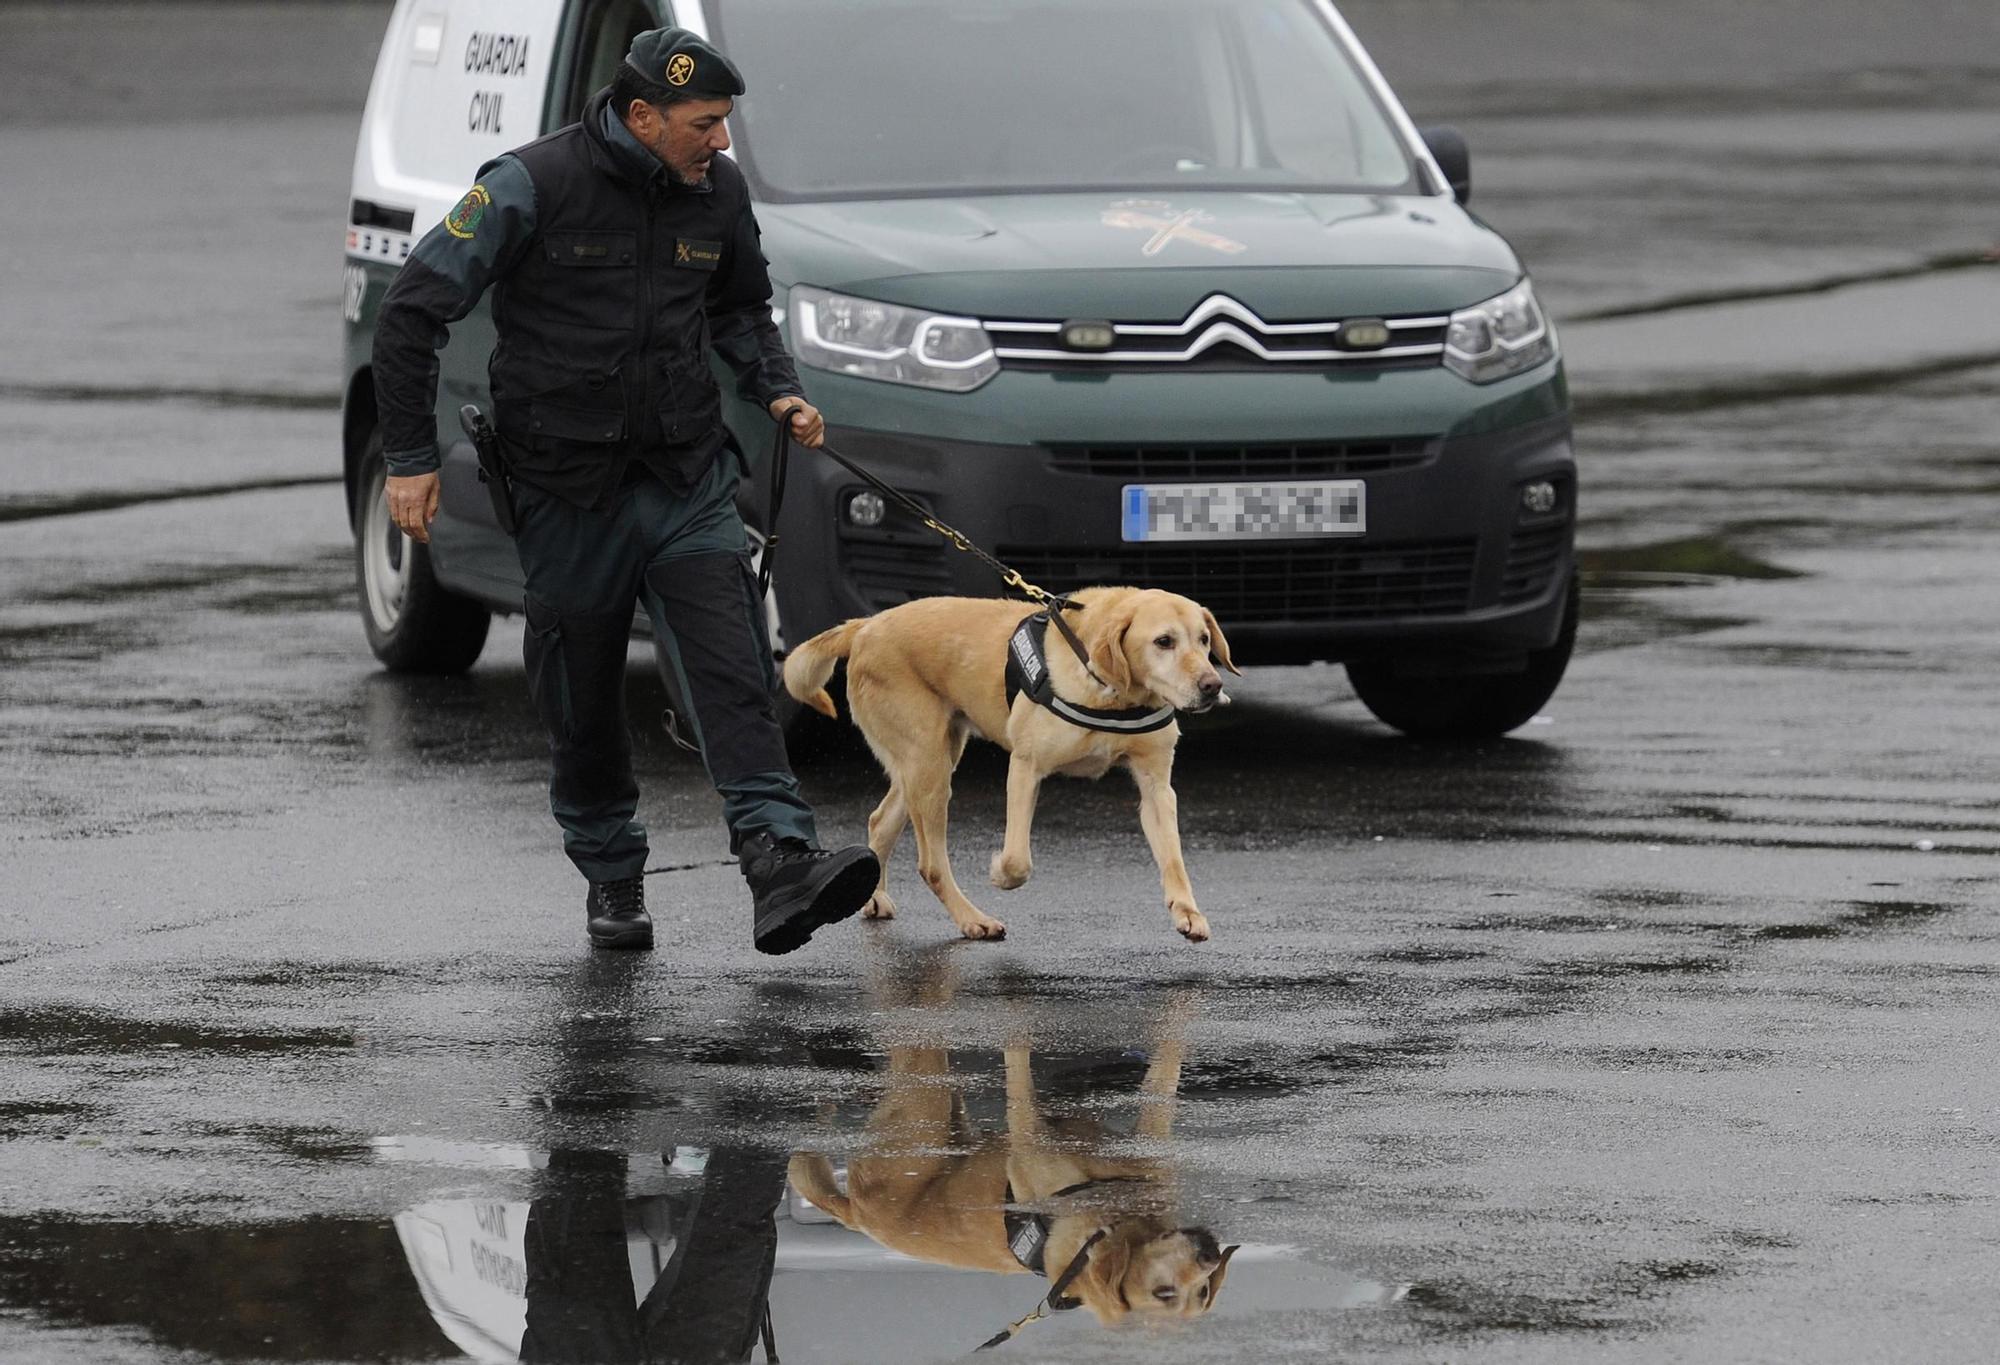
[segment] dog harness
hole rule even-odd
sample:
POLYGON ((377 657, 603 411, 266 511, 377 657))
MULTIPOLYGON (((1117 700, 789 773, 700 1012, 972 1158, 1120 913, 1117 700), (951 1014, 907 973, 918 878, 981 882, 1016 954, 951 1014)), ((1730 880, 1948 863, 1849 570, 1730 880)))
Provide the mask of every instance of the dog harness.
MULTIPOLYGON (((1106 709, 1087 707, 1071 703, 1055 694, 1045 651, 1045 637, 1050 624, 1050 612, 1042 611, 1023 618, 1010 638, 1006 670, 1006 694, 1010 709, 1015 699, 1024 693, 1036 704, 1082 728, 1106 733, 1140 734, 1159 730, 1174 722, 1176 714, 1174 707, 1106 709)), ((1089 663, 1078 651, 1088 672, 1089 663)))
MULTIPOLYGON (((1046 1250, 1050 1229, 1049 1214, 1015 1208, 1015 1195, 1010 1182, 1006 1186, 1003 1222, 1010 1251, 1020 1265, 1037 1275, 1047 1279, 1046 1250)), ((1049 1198, 1060 1199, 1101 1185, 1112 1184, 1145 1183, 1133 1177, 1109 1177, 1079 1183, 1057 1191, 1049 1198)), ((1076 1306, 1066 1301, 1052 1305, 1058 1309, 1076 1306)))

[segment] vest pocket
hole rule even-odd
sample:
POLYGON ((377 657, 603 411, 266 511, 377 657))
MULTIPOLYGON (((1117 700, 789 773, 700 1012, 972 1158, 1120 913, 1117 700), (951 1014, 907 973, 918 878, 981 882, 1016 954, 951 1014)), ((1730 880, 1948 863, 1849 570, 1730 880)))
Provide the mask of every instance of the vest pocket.
POLYGON ((692 364, 667 364, 662 367, 666 392, 658 412, 662 433, 668 444, 686 444, 703 438, 721 425, 721 400, 719 388, 708 364, 698 361, 692 364))
POLYGON ((527 403, 527 423, 529 443, 537 446, 550 442, 578 442, 594 444, 622 441, 625 435, 625 414, 622 407, 614 410, 572 406, 536 399, 527 403))
POLYGON ((615 368, 609 372, 594 371, 517 399, 495 399, 496 416, 502 435, 531 453, 527 463, 539 466, 597 462, 609 457, 628 437, 625 381, 615 368))
POLYGON ((561 230, 545 232, 543 240, 543 251, 550 265, 581 269, 631 269, 637 263, 637 238, 635 233, 593 230, 561 230))
POLYGON ((536 272, 542 282, 534 290, 534 322, 555 329, 615 329, 629 331, 638 325, 639 270, 637 234, 630 232, 571 230, 546 231, 540 244, 541 268, 536 272))

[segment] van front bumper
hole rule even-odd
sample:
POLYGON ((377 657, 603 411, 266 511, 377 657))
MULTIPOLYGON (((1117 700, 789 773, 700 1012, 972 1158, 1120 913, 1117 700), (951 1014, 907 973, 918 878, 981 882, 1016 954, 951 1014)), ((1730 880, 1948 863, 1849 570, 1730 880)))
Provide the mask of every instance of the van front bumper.
MULTIPOLYGON (((1573 563, 1576 479, 1569 417, 1565 411, 1512 427, 1414 442, 1350 442, 1354 469, 1336 476, 1365 479, 1367 532, 1357 536, 1138 544, 1121 539, 1121 490, 1127 483, 1199 481, 1162 472, 1163 442, 1140 447, 1006 446, 829 426, 828 444, 920 502, 1038 586, 1059 592, 1095 584, 1130 584, 1179 592, 1213 609, 1240 660, 1282 663, 1379 657, 1510 660, 1556 640, 1573 563), (1522 489, 1540 481, 1556 486, 1556 507, 1538 516, 1524 509, 1522 489)), ((1003 591, 995 572, 892 505, 878 526, 857 525, 848 508, 867 486, 832 461, 794 451, 777 576, 787 633, 795 641, 839 621, 933 594, 991 596, 1003 591)))

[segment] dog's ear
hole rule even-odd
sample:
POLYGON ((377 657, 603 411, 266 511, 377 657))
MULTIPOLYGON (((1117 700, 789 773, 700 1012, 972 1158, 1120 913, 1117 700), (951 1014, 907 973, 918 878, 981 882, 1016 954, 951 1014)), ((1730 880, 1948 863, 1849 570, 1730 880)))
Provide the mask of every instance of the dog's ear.
POLYGON ((1132 1251, 1131 1239, 1114 1230, 1090 1250, 1088 1263, 1079 1280, 1079 1288, 1087 1287, 1089 1291, 1080 1295, 1104 1325, 1114 1324, 1130 1311, 1121 1284, 1130 1266, 1132 1251))
POLYGON ((1220 1262, 1210 1274, 1208 1280, 1209 1296, 1207 1302, 1208 1307, 1212 1308, 1217 1299, 1226 1276, 1230 1260, 1240 1248, 1240 1244, 1224 1248, 1220 1262))
POLYGON ((1240 670, 1233 663, 1228 643, 1213 613, 1204 606, 1201 612, 1204 625, 1210 636, 1210 649, 1219 663, 1233 674, 1241 676, 1240 670))
POLYGON ((1129 600, 1106 605, 1101 623, 1094 623, 1089 649, 1091 667, 1103 681, 1120 692, 1129 690, 1134 683, 1125 647, 1125 637, 1135 617, 1137 607, 1129 600))

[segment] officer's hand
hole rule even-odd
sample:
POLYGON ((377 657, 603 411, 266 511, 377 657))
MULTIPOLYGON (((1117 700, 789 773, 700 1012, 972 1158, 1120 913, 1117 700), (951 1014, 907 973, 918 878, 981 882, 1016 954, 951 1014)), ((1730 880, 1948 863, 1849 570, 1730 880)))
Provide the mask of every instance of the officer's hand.
POLYGON ((439 473, 433 472, 405 477, 387 476, 386 491, 389 512, 393 523, 415 540, 427 543, 429 539, 428 524, 436 518, 440 500, 441 484, 439 473))
POLYGON ((774 419, 784 421, 789 412, 792 438, 807 448, 818 448, 824 440, 824 421, 821 413, 802 397, 788 396, 774 401, 769 408, 774 419))

